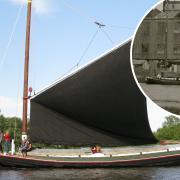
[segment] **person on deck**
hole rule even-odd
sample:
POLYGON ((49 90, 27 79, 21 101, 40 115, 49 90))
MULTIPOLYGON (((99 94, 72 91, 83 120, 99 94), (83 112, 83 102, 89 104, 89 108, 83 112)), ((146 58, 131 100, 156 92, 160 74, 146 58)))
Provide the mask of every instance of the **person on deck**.
POLYGON ((3 138, 3 134, 1 130, 0 131, 0 153, 3 153, 2 142, 3 138))
POLYGON ((91 147, 91 151, 93 154, 97 153, 101 153, 101 147, 98 145, 94 145, 96 146, 91 147))
POLYGON ((102 151, 101 150, 101 146, 97 145, 96 144, 96 149, 97 153, 101 153, 102 151))
POLYGON ((21 152, 23 157, 27 157, 27 152, 31 151, 32 147, 32 144, 28 141, 30 140, 23 140, 22 143, 21 148, 21 152))
POLYGON ((22 141, 21 140, 21 144, 20 148, 22 148, 26 142, 28 140, 24 137, 22 141))
POLYGON ((9 152, 11 139, 8 129, 4 135, 5 145, 5 154, 8 154, 9 152))
POLYGON ((92 146, 91 148, 91 152, 94 154, 98 152, 97 151, 96 146, 92 146))

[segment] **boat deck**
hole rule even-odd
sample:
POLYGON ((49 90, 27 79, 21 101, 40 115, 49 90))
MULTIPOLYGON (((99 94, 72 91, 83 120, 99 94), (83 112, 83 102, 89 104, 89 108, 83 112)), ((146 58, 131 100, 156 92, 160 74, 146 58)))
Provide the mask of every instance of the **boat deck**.
MULTIPOLYGON (((153 158, 173 155, 178 155, 180 154, 180 150, 178 151, 168 151, 164 152, 148 153, 144 153, 126 155, 105 155, 100 157, 96 156, 86 155, 88 156, 62 156, 58 157, 46 156, 28 156, 27 158, 31 159, 46 160, 63 161, 97 161, 109 161, 124 160, 148 158, 153 158)), ((22 157, 20 156, 14 156, 17 157, 22 157)))

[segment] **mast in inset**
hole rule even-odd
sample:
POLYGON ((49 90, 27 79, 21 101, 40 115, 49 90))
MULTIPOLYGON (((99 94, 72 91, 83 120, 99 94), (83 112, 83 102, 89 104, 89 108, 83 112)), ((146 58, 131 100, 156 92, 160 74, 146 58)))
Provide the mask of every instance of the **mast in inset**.
POLYGON ((166 20, 165 25, 166 23, 165 37, 165 65, 167 65, 168 59, 168 51, 167 53, 168 49, 168 17, 169 19, 168 15, 168 11, 169 1, 167 0, 165 2, 165 6, 166 20))

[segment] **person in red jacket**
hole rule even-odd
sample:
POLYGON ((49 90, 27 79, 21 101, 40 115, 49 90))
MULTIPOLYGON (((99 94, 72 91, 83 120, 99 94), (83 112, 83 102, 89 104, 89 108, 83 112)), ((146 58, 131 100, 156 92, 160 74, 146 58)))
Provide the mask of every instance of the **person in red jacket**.
POLYGON ((5 147, 5 153, 8 153, 9 152, 11 139, 8 129, 4 135, 5 147))
POLYGON ((0 153, 3 153, 2 142, 3 138, 3 134, 1 130, 0 131, 0 153))
POLYGON ((97 153, 97 150, 95 145, 91 147, 91 151, 93 154, 97 153))
POLYGON ((91 151, 93 154, 97 153, 101 153, 101 147, 98 145, 93 146, 91 147, 91 151))

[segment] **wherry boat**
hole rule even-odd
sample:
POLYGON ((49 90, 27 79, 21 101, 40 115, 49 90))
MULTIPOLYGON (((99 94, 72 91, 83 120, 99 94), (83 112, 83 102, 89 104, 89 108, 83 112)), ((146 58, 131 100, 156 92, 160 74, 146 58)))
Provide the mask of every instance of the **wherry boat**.
MULTIPOLYGON (((30 133, 31 139, 35 142, 54 143, 64 145, 85 145, 89 146, 93 144, 99 144, 103 146, 112 146, 148 144, 156 143, 157 141, 153 135, 150 128, 147 115, 146 102, 144 97, 140 92, 133 78, 130 66, 130 40, 113 49, 82 68, 80 68, 46 88, 31 98, 31 108, 30 133)), ((35 155, 37 156, 29 155, 27 158, 20 155, 0 155, 0 166, 39 168, 47 167, 60 168, 90 168, 133 167, 156 166, 180 165, 180 150, 168 150, 157 152, 141 152, 130 154, 101 154, 103 153, 89 155, 63 156, 55 156, 49 155, 45 156, 35 155)), ((24 95, 23 99, 24 103, 23 109, 23 126, 22 130, 23 138, 27 138, 27 112, 28 90, 28 73, 29 51, 31 5, 32 1, 28 0, 28 7, 27 30, 25 63, 24 84, 24 95)))
POLYGON ((155 84, 170 85, 180 85, 180 78, 172 78, 174 77, 170 78, 167 78, 163 77, 159 78, 155 77, 146 77, 145 82, 148 84, 155 84))
POLYGON ((142 153, 123 156, 124 155, 105 155, 102 157, 83 156, 71 157, 56 157, 30 156, 26 158, 25 158, 18 156, 13 156, 9 155, 9 156, 0 155, 0 165, 3 166, 15 167, 38 168, 45 168, 49 167, 54 168, 104 168, 125 167, 140 167, 161 166, 171 166, 180 165, 180 151, 169 151, 165 152, 160 152, 146 153, 144 154, 142 153))

